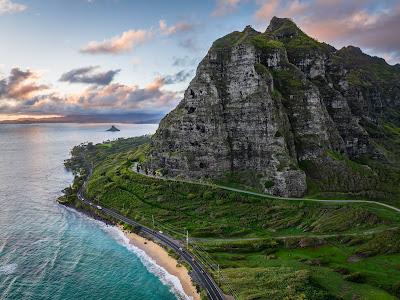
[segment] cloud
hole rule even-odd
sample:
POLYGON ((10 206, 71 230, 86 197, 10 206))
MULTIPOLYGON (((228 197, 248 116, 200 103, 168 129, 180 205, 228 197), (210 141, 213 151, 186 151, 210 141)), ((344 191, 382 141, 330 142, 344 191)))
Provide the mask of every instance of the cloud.
POLYGON ((141 64, 142 63, 142 59, 138 57, 134 57, 133 59, 132 57, 131 63, 136 66, 137 65, 141 64))
POLYGON ((182 67, 193 66, 197 65, 198 61, 198 59, 196 58, 190 57, 186 55, 187 56, 181 57, 173 57, 173 61, 172 66, 177 67, 182 67))
POLYGON ((257 1, 260 6, 261 7, 257 10, 255 15, 258 20, 261 20, 270 18, 270 16, 274 14, 280 1, 278 0, 272 0, 270 1, 257 1))
POLYGON ((159 20, 159 31, 147 30, 136 30, 132 29, 124 32, 120 35, 115 36, 109 39, 107 39, 101 42, 95 41, 91 41, 85 46, 80 49, 80 53, 95 54, 115 54, 126 53, 133 50, 137 46, 143 44, 148 41, 156 35, 154 34, 161 34, 165 36, 173 35, 178 33, 188 31, 192 29, 194 26, 186 22, 180 22, 175 24, 171 26, 168 26, 165 20, 159 20))
POLYGON ((4 114, 47 115, 91 114, 144 112, 142 111, 164 113, 176 106, 181 95, 176 92, 163 90, 165 83, 161 78, 157 78, 151 83, 144 87, 140 87, 134 84, 128 84, 112 83, 105 85, 92 85, 79 92, 75 93, 63 94, 58 91, 52 90, 44 92, 41 88, 35 89, 35 93, 25 93, 24 97, 20 97, 19 93, 8 93, 10 86, 20 85, 25 82, 26 78, 31 78, 24 72, 21 73, 14 71, 14 74, 5 79, 0 81, 0 111, 4 114))
POLYGON ((194 74, 194 70, 183 70, 171 75, 160 75, 158 76, 151 82, 146 86, 146 89, 150 91, 155 91, 160 90, 163 86, 168 85, 184 82, 189 78, 191 78, 194 74))
POLYGON ((390 57, 392 63, 399 60, 400 56, 400 39, 397 28, 400 28, 400 5, 398 1, 390 0, 382 1, 366 0, 358 1, 336 0, 311 0, 305 1, 295 0, 291 1, 285 0, 256 0, 259 7, 255 14, 255 18, 260 22, 267 22, 273 15, 292 18, 308 34, 320 40, 331 43, 337 47, 341 47, 350 44, 358 46, 371 53, 383 56, 390 57))
POLYGON ((79 50, 83 53, 96 54, 117 54, 131 51, 137 46, 144 43, 153 37, 153 33, 151 31, 143 30, 130 30, 124 32, 120 35, 104 41, 102 42, 92 41, 79 50))
POLYGON ((239 3, 243 1, 244 0, 217 0, 216 2, 216 6, 213 12, 212 11, 212 16, 216 16, 216 17, 225 15, 233 12, 237 7, 239 3))
POLYGON ((21 12, 27 9, 27 6, 22 4, 16 3, 9 0, 0 0, 0 15, 3 14, 9 13, 9 14, 21 12))
POLYGON ((182 70, 172 75, 167 75, 162 77, 162 80, 165 85, 174 84, 182 82, 184 82, 188 79, 192 77, 194 74, 194 70, 182 70))
POLYGON ((162 34, 167 36, 170 35, 190 30, 193 28, 193 25, 189 24, 190 23, 183 22, 177 23, 169 27, 168 26, 165 20, 160 20, 159 23, 159 28, 162 34))
POLYGON ((59 80, 61 81, 73 83, 81 83, 101 85, 106 85, 110 84, 113 80, 116 74, 120 73, 120 70, 112 70, 105 72, 93 72, 99 68, 98 66, 88 66, 90 67, 85 67, 72 70, 63 74, 59 80))
POLYGON ((165 85, 164 82, 163 78, 160 76, 158 76, 150 83, 146 86, 146 89, 153 91, 158 90, 165 85))
POLYGON ((136 85, 127 85, 116 83, 100 87, 99 86, 91 87, 82 92, 75 95, 70 95, 66 97, 66 102, 69 104, 73 104, 85 109, 93 111, 95 110, 108 111, 125 111, 143 109, 149 109, 158 110, 164 108, 176 100, 174 92, 163 91, 161 90, 162 84, 156 86, 141 88, 136 85))
POLYGON ((47 85, 39 84, 40 74, 37 72, 29 70, 23 71, 18 68, 13 68, 11 71, 9 76, 0 80, 0 99, 27 99, 38 93, 50 88, 47 85))
POLYGON ((194 39, 190 37, 191 38, 187 38, 179 42, 179 45, 182 47, 187 49, 191 51, 198 51, 199 49, 197 45, 197 43, 194 39))

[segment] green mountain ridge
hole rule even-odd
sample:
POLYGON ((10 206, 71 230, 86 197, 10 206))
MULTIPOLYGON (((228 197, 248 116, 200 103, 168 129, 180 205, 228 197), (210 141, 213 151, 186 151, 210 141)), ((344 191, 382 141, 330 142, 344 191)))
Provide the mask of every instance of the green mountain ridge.
POLYGON ((400 190, 397 184, 400 180, 400 74, 399 69, 386 63, 383 59, 365 54, 357 47, 350 46, 337 50, 306 35, 295 23, 288 19, 274 17, 265 32, 261 33, 248 26, 241 32, 235 31, 215 41, 208 53, 201 63, 180 104, 162 120, 158 129, 152 140, 147 167, 153 172, 158 171, 169 177, 202 178, 230 181, 276 195, 301 197, 305 194, 328 198, 333 193, 344 193, 348 197, 360 197, 400 204, 400 190))
MULTIPOLYGON (((234 32, 216 41, 201 63, 180 104, 163 119, 155 135, 110 141, 100 144, 81 144, 72 150, 72 157, 64 163, 76 175, 73 183, 59 202, 108 218, 96 207, 85 205, 75 196, 83 186, 86 197, 102 207, 110 208, 142 224, 164 232, 183 241, 189 231, 190 241, 188 251, 218 267, 218 271, 208 270, 224 292, 238 299, 309 299, 318 300, 342 299, 351 300, 400 299, 400 229, 398 212, 374 203, 291 200, 242 191, 249 190, 287 196, 345 199, 353 198, 372 199, 400 207, 399 174, 400 163, 399 94, 398 69, 381 59, 363 54, 359 48, 349 46, 339 50, 308 37, 289 19, 274 18, 263 34, 247 26, 242 32, 234 32), (193 183, 198 179, 218 184, 193 183), (243 190, 225 188, 234 186, 243 190), (138 165, 144 174, 137 172, 138 165)), ((139 235, 140 229, 121 224, 139 235)))

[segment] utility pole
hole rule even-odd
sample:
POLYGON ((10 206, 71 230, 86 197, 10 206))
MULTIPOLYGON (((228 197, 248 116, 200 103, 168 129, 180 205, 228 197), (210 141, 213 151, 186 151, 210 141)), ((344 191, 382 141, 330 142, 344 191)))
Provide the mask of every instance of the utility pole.
POLYGON ((219 285, 221 285, 220 272, 220 267, 218 263, 217 265, 217 275, 219 283, 219 285))
POLYGON ((189 234, 187 229, 186 234, 186 248, 189 249, 189 234))
POLYGON ((154 215, 152 215, 152 217, 153 229, 155 229, 155 224, 154 215))

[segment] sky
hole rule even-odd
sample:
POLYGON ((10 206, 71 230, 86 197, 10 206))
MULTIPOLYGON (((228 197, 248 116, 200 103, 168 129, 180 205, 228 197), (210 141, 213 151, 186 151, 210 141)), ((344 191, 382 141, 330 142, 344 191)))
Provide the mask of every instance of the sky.
POLYGON ((198 64, 206 54, 213 41, 235 30, 242 31, 247 24, 258 30, 264 32, 273 16, 292 18, 306 33, 319 40, 327 42, 338 48, 351 44, 360 47, 364 52, 385 58, 389 64, 400 63, 400 1, 394 0, 167 0, 0 0, 0 121, 29 117, 59 116, 81 114, 88 115, 139 113, 167 113, 177 105, 194 74, 198 64))

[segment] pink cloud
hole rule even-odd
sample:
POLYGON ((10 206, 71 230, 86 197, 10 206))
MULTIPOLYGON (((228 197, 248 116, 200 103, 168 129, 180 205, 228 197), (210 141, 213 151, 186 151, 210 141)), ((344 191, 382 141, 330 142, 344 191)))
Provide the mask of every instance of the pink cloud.
POLYGON ((0 15, 8 13, 9 14, 21 12, 27 9, 27 6, 22 4, 16 3, 9 0, 0 0, 0 15))
POLYGON ((239 3, 243 1, 244 0, 217 0, 216 6, 213 12, 212 13, 213 16, 222 16, 232 12, 236 9, 239 3))
POLYGON ((55 90, 44 93, 40 93, 42 86, 38 84, 26 85, 25 80, 20 78, 29 75, 18 74, 18 79, 14 80, 0 81, 0 108, 3 114, 55 114, 59 115, 72 114, 78 114, 83 112, 93 114, 106 112, 109 113, 127 113, 139 110, 165 112, 173 108, 177 103, 180 96, 177 92, 163 90, 164 84, 163 78, 159 77, 144 87, 140 87, 134 84, 128 84, 112 83, 102 86, 90 86, 77 93, 63 94, 55 90), (16 82, 14 86, 18 86, 23 83, 22 88, 18 88, 18 95, 15 93, 9 93, 5 94, 4 91, 9 91, 4 88, 8 82, 16 82), (20 94, 24 94, 24 98, 21 98, 20 94), (37 87, 33 90, 31 87, 37 87), (13 98, 17 95, 19 98, 13 98))
POLYGON ((137 46, 144 43, 154 36, 151 31, 143 30, 130 30, 124 32, 120 35, 107 40, 101 41, 103 42, 92 41, 79 50, 83 53, 98 54, 116 54, 120 53, 129 52, 137 46))
POLYGON ((170 35, 175 34, 179 32, 187 31, 193 28, 194 27, 190 24, 185 22, 180 22, 175 24, 171 26, 168 26, 165 20, 160 20, 159 22, 159 26, 160 30, 163 35, 170 35))
MULTIPOLYGON (((264 23, 275 15, 279 17, 286 17, 293 18, 296 23, 308 34, 318 39, 332 44, 337 47, 341 47, 350 44, 358 46, 374 54, 382 55, 389 53, 391 57, 400 57, 400 40, 397 28, 400 28, 400 5, 393 1, 380 2, 371 0, 350 1, 344 0, 312 0, 308 1, 294 0, 290 1, 286 0, 254 0, 259 6, 254 15, 257 21, 264 23)), ((391 59, 392 64, 396 59, 391 59)))
POLYGON ((265 1, 257 1, 260 6, 260 8, 256 11, 255 15, 258 20, 266 20, 270 18, 270 17, 274 15, 278 7, 280 1, 279 0, 275 0, 267 1, 263 0, 265 1))
POLYGON ((4 98, 13 99, 28 99, 37 94, 45 90, 49 89, 49 86, 39 83, 40 79, 40 72, 28 70, 24 71, 18 68, 13 68, 11 71, 9 76, 0 80, 0 99, 4 98))

